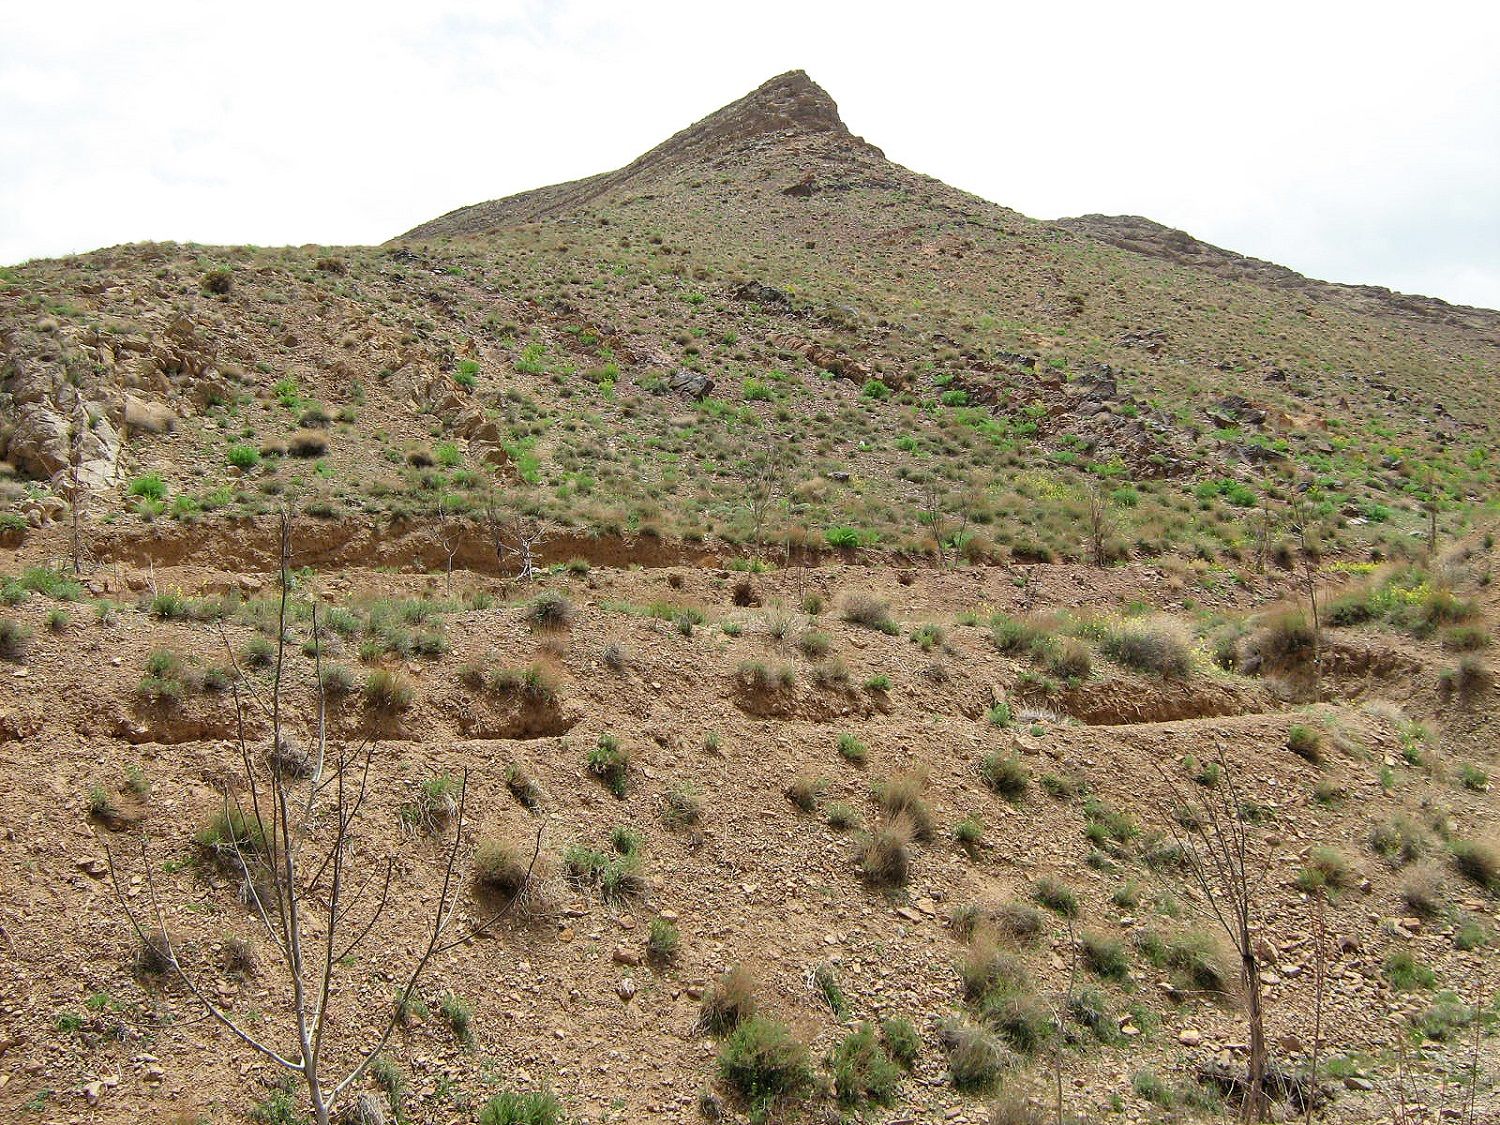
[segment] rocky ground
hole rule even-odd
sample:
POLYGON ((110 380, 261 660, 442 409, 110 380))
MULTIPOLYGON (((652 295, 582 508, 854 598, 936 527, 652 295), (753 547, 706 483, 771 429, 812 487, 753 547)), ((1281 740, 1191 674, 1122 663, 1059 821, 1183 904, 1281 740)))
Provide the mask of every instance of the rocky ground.
MULTIPOLYGON (((1250 678, 1218 670, 1200 649, 1185 682, 1141 676, 1096 655, 1091 673, 1050 698, 1028 696, 1028 660, 996 651, 989 616, 1037 608, 1184 612, 1185 590, 1160 568, 796 568, 758 575, 676 566, 563 570, 528 588, 467 570, 453 576, 342 565, 303 573, 296 596, 358 609, 376 598, 435 601, 447 652, 365 662, 399 671, 414 689, 408 709, 379 715, 356 694, 331 712, 334 745, 376 737, 359 862, 397 859, 398 895, 367 948, 341 972, 332 1057, 340 1062, 381 1023, 442 871, 438 843, 402 830, 399 814, 425 778, 469 772, 462 911, 485 908, 469 877, 471 849, 482 839, 542 840, 537 909, 437 958, 421 989, 430 1011, 399 1031, 386 1053, 406 1077, 402 1108, 409 1121, 466 1121, 497 1090, 553 1089, 574 1121, 698 1120, 705 1097, 733 1115, 745 1106, 716 1076, 716 1038, 698 1029, 701 996, 724 969, 743 964, 755 975, 760 1002, 822 1056, 859 1020, 904 1016, 921 1032, 921 1048, 890 1109, 872 1109, 874 1120, 985 1121, 989 1094, 954 1090, 940 1027, 964 1012, 962 907, 1029 899, 1039 877, 1061 879, 1081 903, 1073 934, 1121 942, 1128 965, 1113 979, 1076 967, 1068 925, 1044 910, 1042 934, 1019 950, 1040 1003, 1087 984, 1102 996, 1110 1034, 1060 1055, 1068 1112, 1103 1121, 1217 1114, 1182 1097, 1202 1065, 1242 1065, 1246 1029, 1241 1004, 1183 995, 1140 951, 1141 935, 1206 929, 1185 876, 1145 864, 1149 837, 1173 816, 1167 779, 1194 791, 1184 760, 1223 761, 1257 812, 1254 846, 1269 866, 1257 900, 1273 1056, 1287 1067, 1304 1066, 1313 1040, 1314 906, 1295 881, 1314 847, 1337 847, 1351 872, 1326 903, 1324 1044, 1329 1121, 1382 1121, 1400 1080, 1434 1113, 1457 1106, 1468 1031, 1430 1016, 1444 994, 1488 1009, 1496 981, 1489 947, 1455 949, 1455 930, 1467 921, 1493 931, 1496 902, 1445 865, 1442 842, 1494 835, 1490 795, 1458 783, 1461 765, 1494 769, 1490 697, 1442 698, 1437 645, 1368 628, 1330 632, 1322 702, 1310 703, 1294 678, 1250 678), (934 830, 911 844, 909 881, 883 890, 860 877, 853 858, 860 829, 827 823, 838 802, 866 827, 886 819, 871 784, 919 769, 934 830), (612 901, 563 877, 562 854, 573 843, 601 846, 619 825, 645 837, 640 892, 612 901), (1442 904, 1425 918, 1400 898, 1403 872, 1369 850, 1371 830, 1401 813, 1419 824, 1442 904), (556 702, 530 707, 469 685, 470 673, 535 662, 555 670, 556 702), (632 756, 627 793, 617 799, 586 768, 584 755, 611 733, 632 756), (1014 751, 1031 783, 1012 800, 981 780, 980 760, 990 751, 1014 751), (563 629, 536 631, 526 618, 539 589, 560 591, 576 611, 563 629), (893 636, 842 619, 847 597, 870 594, 889 603, 893 636), (1089 838, 1090 799, 1135 819, 1146 835, 1089 838), (645 955, 652 920, 673 921, 682 945, 669 963, 645 955), (1319 765, 1286 749, 1292 724, 1315 726, 1326 740, 1319 765), (471 1038, 461 1043, 440 1010, 448 992, 473 1006, 471 1038), (1385 966, 1404 952, 1434 978, 1396 991, 1385 966), (794 669, 792 687, 746 688, 746 665, 794 669), (528 811, 505 783, 516 762, 536 780, 541 798, 528 811), (668 827, 670 801, 686 790, 702 803, 698 823, 668 827), (836 1014, 813 983, 818 966, 830 967, 846 1002, 836 1014), (785 796, 797 776, 823 779, 807 812, 785 796), (1411 722, 1431 724, 1419 765, 1407 764, 1411 722), (977 842, 959 844, 954 826, 971 815, 983 823, 977 842), (843 733, 868 748, 859 764, 839 754, 843 733), (995 702, 1012 706, 1010 725, 988 717, 995 702), (815 618, 800 611, 810 593, 824 604, 815 618), (685 630, 672 616, 688 610, 703 619, 685 630), (911 634, 933 624, 926 652, 911 634)), ((275 570, 227 572, 182 559, 151 561, 140 556, 87 574, 86 595, 121 606, 107 614, 37 594, 5 613, 34 630, 28 652, 4 665, 3 925, 11 977, 0 1022, 0 1105, 40 1121, 235 1120, 274 1096, 271 1069, 204 1016, 179 984, 139 971, 136 942, 107 879, 106 842, 136 907, 155 889, 192 965, 222 1004, 269 1035, 283 1034, 286 988, 230 878, 203 862, 191 840, 241 774, 232 698, 200 689, 163 706, 140 695, 149 654, 167 647, 212 666, 257 635, 243 608, 220 623, 157 619, 151 594, 274 593, 275 570), (225 970, 222 951, 236 937, 260 946, 258 972, 225 970), (145 840, 153 878, 145 881, 136 846, 145 840), (61 607, 72 621, 52 633, 48 616, 61 607)), ((1019 1058, 1003 1086, 1050 1105, 1053 1058, 1047 1048, 1019 1058)), ((308 739, 311 663, 298 648, 288 653, 289 728, 308 739)), ((1219 609, 1231 617, 1291 592, 1288 577, 1250 577, 1219 609)), ((781 1103, 781 1115, 818 1118, 829 1102, 814 1094, 781 1103)), ((332 638, 323 658, 356 667, 355 640, 332 638)), ((1465 562, 1466 581, 1472 585, 1493 563, 1483 552, 1465 562)))

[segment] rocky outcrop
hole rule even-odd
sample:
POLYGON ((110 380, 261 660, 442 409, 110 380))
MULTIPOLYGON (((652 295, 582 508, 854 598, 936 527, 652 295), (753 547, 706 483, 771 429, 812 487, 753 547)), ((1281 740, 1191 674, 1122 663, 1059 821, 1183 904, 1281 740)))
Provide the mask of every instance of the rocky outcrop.
POLYGON ((79 485, 95 490, 109 485, 117 478, 121 437, 101 404, 89 394, 87 380, 67 377, 83 362, 71 341, 44 322, 39 332, 8 332, 0 341, 4 351, 2 387, 11 412, 11 425, 0 434, 0 453, 22 472, 36 478, 52 481, 59 491, 71 490, 76 462, 79 485))

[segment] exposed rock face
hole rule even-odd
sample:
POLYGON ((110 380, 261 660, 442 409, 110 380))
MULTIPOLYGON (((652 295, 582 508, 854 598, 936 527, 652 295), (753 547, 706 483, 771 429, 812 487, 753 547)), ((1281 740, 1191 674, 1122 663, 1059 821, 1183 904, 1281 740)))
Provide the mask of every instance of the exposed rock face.
POLYGON ((53 481, 61 492, 71 489, 73 459, 77 457, 79 484, 92 489, 108 486, 117 478, 120 436, 96 398, 90 396, 89 380, 68 375, 79 369, 73 341, 46 331, 33 334, 9 333, 0 342, 4 349, 0 386, 8 398, 13 421, 7 433, 0 433, 0 453, 26 475, 53 481))

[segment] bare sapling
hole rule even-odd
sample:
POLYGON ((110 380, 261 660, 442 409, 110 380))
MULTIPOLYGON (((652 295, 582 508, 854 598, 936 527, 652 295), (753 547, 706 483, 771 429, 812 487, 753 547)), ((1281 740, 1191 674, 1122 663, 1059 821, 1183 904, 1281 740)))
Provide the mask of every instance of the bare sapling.
POLYGON ((1180 854, 1186 878, 1201 900, 1192 906, 1226 934, 1237 956, 1246 1009, 1249 1047, 1248 1074, 1240 1112, 1243 1121, 1265 1121, 1269 1108, 1266 1086, 1267 1056, 1256 906, 1274 857, 1271 846, 1253 836, 1246 803, 1233 768, 1220 750, 1218 758, 1219 780, 1210 797, 1195 803, 1201 815, 1181 821, 1172 810, 1195 804, 1175 778, 1158 763, 1157 769, 1169 792, 1169 801, 1158 810, 1158 818, 1172 838, 1180 854))
MULTIPOLYGON (((303 1089, 315 1123, 327 1125, 343 1102, 358 1094, 362 1079, 393 1033, 434 959, 497 924, 521 896, 517 895, 477 921, 460 916, 459 858, 465 839, 467 773, 459 788, 451 838, 440 844, 438 891, 413 912, 410 901, 395 909, 396 857, 362 830, 370 803, 374 740, 335 747, 329 746, 319 647, 312 712, 292 721, 285 691, 292 520, 286 511, 281 516, 281 572, 277 651, 268 686, 245 675, 235 661, 234 701, 241 776, 239 787, 225 793, 219 818, 207 844, 217 864, 237 877, 252 924, 274 951, 270 961, 287 998, 281 1010, 251 1021, 227 1007, 210 976, 168 926, 170 888, 158 880, 147 834, 138 839, 138 878, 144 885, 144 898, 127 895, 123 858, 103 841, 115 894, 134 934, 165 972, 179 982, 197 1005, 245 1047, 293 1077, 303 1089), (355 991, 340 988, 341 976, 355 971, 355 957, 377 933, 381 950, 417 949, 395 978, 399 983, 391 1012, 371 1029, 339 1009, 355 991), (258 715, 268 735, 254 738, 249 729, 258 715), (299 746, 294 729, 308 738, 306 748, 299 746)), ((540 848, 540 829, 525 879, 529 880, 540 848)), ((318 637, 319 608, 312 605, 313 637, 318 637)))

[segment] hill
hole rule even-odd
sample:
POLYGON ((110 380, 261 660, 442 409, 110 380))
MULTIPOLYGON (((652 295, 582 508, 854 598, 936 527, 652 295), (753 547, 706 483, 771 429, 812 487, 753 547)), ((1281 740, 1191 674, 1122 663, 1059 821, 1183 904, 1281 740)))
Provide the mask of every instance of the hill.
POLYGON ((827 1120, 990 1122, 1069 1121, 1217 1120, 1237 1112, 1251 1066, 1252 995, 1262 1004, 1275 1115, 1351 1123, 1388 1119, 1392 1100, 1468 1123, 1494 1116, 1497 893, 1493 668, 1497 313, 1310 279, 1131 216, 1038 222, 898 166, 845 128, 828 93, 792 71, 610 173, 458 209, 375 248, 131 245, 0 270, 0 671, 1 928, 13 972, 0 1008, 0 1115, 97 1122, 310 1120, 304 1075, 252 1046, 300 1058, 293 1013, 326 990, 325 1083, 380 1048, 340 1097, 357 1121, 546 1121, 553 1096, 568 1121, 827 1120), (1215 917, 1235 883, 1193 861, 1223 840, 1242 843, 1251 893, 1243 952, 1215 917), (279 859, 313 855, 294 880, 307 948, 291 956, 279 859), (333 907, 353 945, 328 940, 327 911, 333 907), (306 957, 299 994, 283 961, 306 957))

